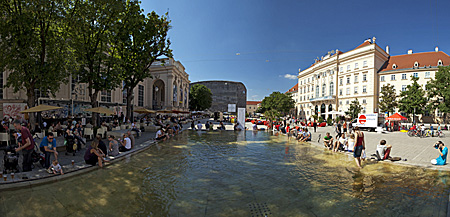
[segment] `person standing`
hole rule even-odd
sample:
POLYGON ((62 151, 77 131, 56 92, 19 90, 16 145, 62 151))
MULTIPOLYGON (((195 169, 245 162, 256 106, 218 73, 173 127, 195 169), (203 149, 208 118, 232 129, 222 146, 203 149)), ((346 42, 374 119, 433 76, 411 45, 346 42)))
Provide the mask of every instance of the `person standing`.
POLYGON ((365 143, 364 136, 363 132, 360 131, 358 126, 357 125, 354 129, 355 141, 356 143, 353 149, 354 154, 353 154, 357 165, 359 169, 363 168, 361 166, 361 157, 362 153, 365 148, 365 143))
POLYGON ((31 157, 35 144, 35 142, 30 133, 29 129, 21 125, 21 124, 20 120, 15 120, 13 123, 14 127, 17 131, 21 133, 22 139, 22 145, 15 149, 16 152, 21 151, 22 151, 23 157, 23 172, 31 171, 32 161, 31 157))
POLYGON ((56 150, 56 141, 54 138, 54 134, 51 132, 49 132, 43 139, 40 144, 40 149, 43 154, 44 152, 45 158, 45 168, 49 168, 50 166, 50 162, 51 154, 53 153, 55 157, 55 160, 57 160, 58 153, 56 150))
POLYGON ((344 121, 343 126, 343 132, 344 134, 347 133, 347 125, 346 121, 344 121))
POLYGON ((317 124, 316 120, 314 120, 313 124, 314 132, 316 132, 317 124))

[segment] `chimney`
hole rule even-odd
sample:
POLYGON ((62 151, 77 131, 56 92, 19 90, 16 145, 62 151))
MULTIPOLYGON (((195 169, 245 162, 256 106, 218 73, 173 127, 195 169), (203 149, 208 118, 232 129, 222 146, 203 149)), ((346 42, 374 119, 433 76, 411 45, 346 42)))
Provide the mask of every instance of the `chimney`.
POLYGON ((439 49, 436 45, 435 50, 436 53, 437 51, 438 53, 439 49))
POLYGON ((410 50, 408 50, 408 54, 413 54, 413 52, 410 48, 410 50))
POLYGON ((389 46, 386 46, 386 53, 389 54, 389 46))

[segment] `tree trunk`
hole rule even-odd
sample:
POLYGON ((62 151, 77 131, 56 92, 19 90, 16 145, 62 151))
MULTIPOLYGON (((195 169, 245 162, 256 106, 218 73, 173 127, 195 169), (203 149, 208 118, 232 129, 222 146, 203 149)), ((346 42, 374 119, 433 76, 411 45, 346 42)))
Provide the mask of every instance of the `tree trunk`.
POLYGON ((133 121, 132 118, 133 120, 132 114, 133 116, 132 107, 134 97, 133 90, 134 89, 128 88, 127 89, 127 96, 126 100, 127 104, 126 111, 126 120, 131 119, 129 120, 133 121))
MULTIPOLYGON (((27 89, 27 102, 28 108, 31 108, 35 106, 35 94, 34 87, 31 87, 27 89)), ((34 131, 35 129, 36 119, 34 113, 29 113, 29 120, 31 128, 30 131, 34 131)))
MULTIPOLYGON (((91 88, 89 88, 89 94, 91 102, 90 103, 92 107, 93 108, 98 107, 97 97, 99 92, 98 90, 94 90, 91 88)), ((91 121, 93 126, 96 127, 98 126, 98 113, 92 113, 92 117, 91 121)))

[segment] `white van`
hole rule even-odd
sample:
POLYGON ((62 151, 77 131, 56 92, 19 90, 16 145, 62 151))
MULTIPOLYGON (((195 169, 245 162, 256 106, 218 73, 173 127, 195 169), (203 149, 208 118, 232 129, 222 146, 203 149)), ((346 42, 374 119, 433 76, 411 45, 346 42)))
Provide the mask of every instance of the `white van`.
POLYGON ((362 129, 366 129, 371 131, 375 131, 375 129, 379 126, 383 126, 384 120, 384 114, 374 113, 370 113, 372 114, 359 114, 357 119, 356 119, 352 121, 352 125, 353 127, 358 126, 362 131, 362 129))

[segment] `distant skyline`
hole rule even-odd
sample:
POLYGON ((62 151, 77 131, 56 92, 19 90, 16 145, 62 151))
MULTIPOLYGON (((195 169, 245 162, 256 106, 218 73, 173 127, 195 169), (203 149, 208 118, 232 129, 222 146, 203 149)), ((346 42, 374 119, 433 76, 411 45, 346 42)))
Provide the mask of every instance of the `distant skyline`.
POLYGON ((316 57, 324 56, 328 51, 338 49, 345 52, 355 48, 368 38, 377 37, 376 43, 384 49, 389 44, 391 55, 407 54, 407 50, 412 49, 414 53, 432 51, 437 45, 440 49, 450 55, 450 12, 450 1, 435 0, 425 1, 302 1, 199 1, 167 0, 163 1, 143 0, 142 5, 146 12, 156 11, 160 15, 169 12, 172 28, 169 32, 175 59, 181 62, 185 67, 191 82, 207 80, 226 80, 243 82, 247 88, 247 100, 259 101, 274 91, 285 92, 297 83, 297 76, 299 68, 303 70, 309 67, 316 57))

